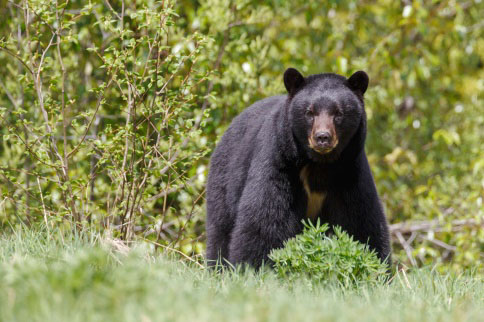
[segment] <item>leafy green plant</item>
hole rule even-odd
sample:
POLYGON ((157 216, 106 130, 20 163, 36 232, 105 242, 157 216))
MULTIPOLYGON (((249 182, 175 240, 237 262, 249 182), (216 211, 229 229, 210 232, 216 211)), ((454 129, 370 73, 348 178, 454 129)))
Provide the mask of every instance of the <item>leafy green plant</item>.
POLYGON ((339 227, 333 227, 334 234, 328 234, 329 226, 326 224, 320 225, 319 220, 315 225, 310 222, 304 222, 304 232, 287 241, 283 248, 273 250, 269 257, 274 263, 274 268, 280 277, 292 279, 297 278, 309 278, 316 283, 328 283, 337 282, 346 287, 366 283, 373 284, 382 282, 388 267, 379 260, 375 252, 369 249, 368 245, 356 241, 339 227))

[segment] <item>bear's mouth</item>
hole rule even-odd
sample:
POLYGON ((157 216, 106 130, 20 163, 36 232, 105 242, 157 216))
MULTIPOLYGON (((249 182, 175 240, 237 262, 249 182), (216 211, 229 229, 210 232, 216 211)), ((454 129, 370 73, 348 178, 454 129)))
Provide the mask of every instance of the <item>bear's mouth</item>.
POLYGON ((325 145, 317 144, 314 140, 312 136, 311 135, 308 139, 309 145, 310 148, 317 153, 323 155, 327 154, 333 151, 338 144, 338 140, 334 139, 331 143, 325 145))

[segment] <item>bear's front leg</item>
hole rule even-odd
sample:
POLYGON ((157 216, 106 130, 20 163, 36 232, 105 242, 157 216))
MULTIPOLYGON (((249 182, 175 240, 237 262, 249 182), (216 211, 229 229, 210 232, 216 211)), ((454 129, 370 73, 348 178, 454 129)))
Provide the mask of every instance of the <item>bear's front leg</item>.
POLYGON ((234 265, 246 263, 256 268, 260 267, 263 262, 271 264, 268 255, 272 249, 282 247, 284 242, 302 231, 301 219, 296 210, 293 202, 294 196, 289 181, 278 173, 274 180, 258 178, 258 180, 248 180, 240 200, 236 217, 235 227, 232 232, 229 248, 229 261, 234 265))

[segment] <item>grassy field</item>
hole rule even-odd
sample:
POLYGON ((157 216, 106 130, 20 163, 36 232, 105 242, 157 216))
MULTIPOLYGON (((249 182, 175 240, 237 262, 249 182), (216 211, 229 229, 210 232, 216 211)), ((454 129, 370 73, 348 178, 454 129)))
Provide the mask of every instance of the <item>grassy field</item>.
POLYGON ((7 321, 372 321, 484 321, 484 282, 482 277, 471 273, 458 276, 437 274, 430 269, 422 269, 395 275, 391 284, 377 287, 346 290, 336 286, 321 288, 304 281, 291 284, 278 280, 271 271, 257 274, 252 272, 215 274, 194 263, 155 253, 148 245, 140 243, 129 248, 107 238, 68 236, 57 233, 44 233, 25 231, 16 234, 0 237, 0 321, 7 321))

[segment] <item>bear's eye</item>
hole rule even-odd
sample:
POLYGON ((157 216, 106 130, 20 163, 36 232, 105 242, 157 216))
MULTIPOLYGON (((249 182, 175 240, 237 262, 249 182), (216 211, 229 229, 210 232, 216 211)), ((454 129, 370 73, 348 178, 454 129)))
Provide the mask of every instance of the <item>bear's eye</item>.
POLYGON ((314 116, 314 114, 312 110, 307 110, 305 114, 308 119, 312 120, 314 116))
POLYGON ((337 111, 334 117, 335 122, 340 123, 342 121, 343 117, 343 113, 341 111, 337 111))

